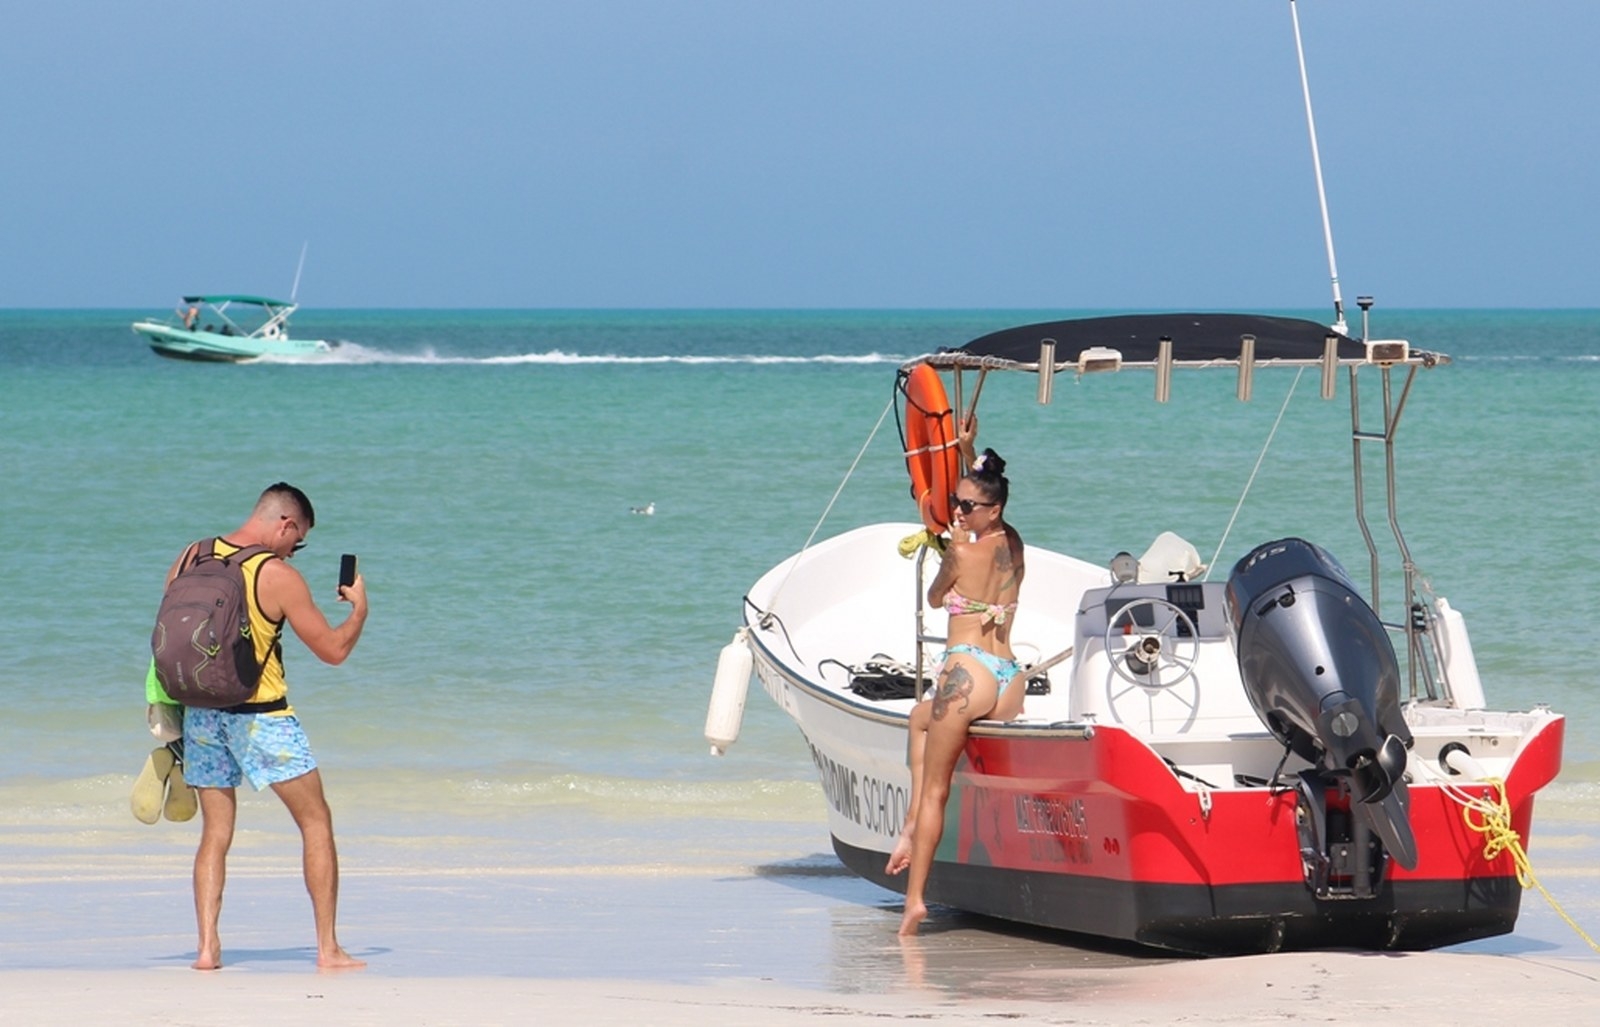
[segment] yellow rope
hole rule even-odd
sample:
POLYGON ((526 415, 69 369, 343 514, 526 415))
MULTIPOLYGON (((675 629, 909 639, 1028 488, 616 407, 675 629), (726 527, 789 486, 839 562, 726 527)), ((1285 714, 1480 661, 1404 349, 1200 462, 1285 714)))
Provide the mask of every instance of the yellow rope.
POLYGON ((1511 826, 1511 812, 1503 780, 1492 777, 1485 782, 1494 788, 1495 799, 1470 795, 1461 787, 1446 787, 1445 791, 1461 804, 1463 817, 1468 828, 1485 836, 1483 853, 1485 860, 1492 862, 1505 852, 1510 853, 1516 867, 1518 882, 1524 888, 1535 887, 1562 919, 1596 952, 1600 952, 1600 946, 1561 906, 1535 876, 1519 835, 1511 826))
POLYGON ((898 551, 901 556, 908 559, 912 558, 919 547, 929 547, 942 556, 948 544, 945 538, 925 529, 901 540, 898 544, 898 551))

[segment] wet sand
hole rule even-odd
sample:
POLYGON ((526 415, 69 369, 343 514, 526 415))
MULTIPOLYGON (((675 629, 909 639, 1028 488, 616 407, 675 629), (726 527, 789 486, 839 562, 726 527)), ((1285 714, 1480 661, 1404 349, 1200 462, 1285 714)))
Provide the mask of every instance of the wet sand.
POLYGON ((1582 1022, 1600 1002, 1600 957, 1567 943, 1568 929, 1529 892, 1519 933, 1453 951, 1417 954, 1319 953, 1193 960, 1014 927, 936 907, 921 938, 902 944, 895 936, 900 898, 849 876, 826 854, 750 867, 686 868, 667 865, 460 868, 377 866, 345 873, 340 934, 347 949, 371 965, 354 974, 316 971, 307 904, 291 852, 236 859, 223 918, 224 970, 213 974, 188 970, 195 953, 186 860, 176 853, 98 861, 74 854, 7 867, 0 879, 0 1021, 10 1024, 85 1022, 378 1023, 800 1024, 824 1015, 838 1022, 1109 1024, 1150 1023, 1378 1022, 1396 1016, 1414 1024, 1550 1017, 1582 1022))
MULTIPOLYGON (((189 880, 194 824, 145 828, 123 815, 93 825, 12 827, 0 833, 0 1023, 130 1022, 250 1024, 299 1022, 398 1023, 799 1024, 823 1016, 838 1022, 1117 1024, 1407 1021, 1408 1025, 1505 1019, 1586 1022, 1600 1003, 1600 958, 1535 890, 1526 892, 1516 933, 1443 951, 1417 954, 1331 952, 1201 960, 1025 928, 935 906, 918 939, 902 944, 896 937, 901 898, 849 875, 829 852, 812 851, 819 832, 810 824, 709 825, 645 836, 634 823, 608 841, 593 822, 580 837, 558 831, 524 839, 437 833, 353 830, 344 839, 339 938, 369 968, 355 973, 318 973, 293 829, 280 814, 252 810, 235 843, 222 922, 225 968, 216 974, 191 971, 196 947, 189 880)), ((1584 823, 1545 825, 1535 861, 1541 880, 1591 935, 1600 922, 1599 842, 1584 823)))

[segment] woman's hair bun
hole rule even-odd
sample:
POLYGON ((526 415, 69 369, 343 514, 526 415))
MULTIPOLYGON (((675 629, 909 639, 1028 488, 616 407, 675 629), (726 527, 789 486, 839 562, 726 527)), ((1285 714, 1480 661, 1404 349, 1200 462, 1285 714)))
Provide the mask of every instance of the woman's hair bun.
POLYGON ((988 477, 1003 478, 1006 462, 992 449, 987 447, 979 457, 972 463, 971 473, 988 477))

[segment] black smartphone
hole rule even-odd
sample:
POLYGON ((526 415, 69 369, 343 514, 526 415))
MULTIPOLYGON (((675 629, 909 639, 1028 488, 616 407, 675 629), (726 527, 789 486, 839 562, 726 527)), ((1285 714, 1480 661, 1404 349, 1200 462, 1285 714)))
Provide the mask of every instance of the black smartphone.
POLYGON ((353 585, 357 576, 357 557, 353 554, 342 554, 341 559, 339 577, 339 587, 344 587, 353 585))

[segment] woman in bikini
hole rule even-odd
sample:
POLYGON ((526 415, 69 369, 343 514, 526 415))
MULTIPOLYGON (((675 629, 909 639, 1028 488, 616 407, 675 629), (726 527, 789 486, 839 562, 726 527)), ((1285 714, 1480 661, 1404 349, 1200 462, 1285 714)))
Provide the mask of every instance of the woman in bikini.
POLYGON ((885 869, 892 875, 910 868, 901 935, 914 935, 927 912, 923 892, 944 827, 944 813, 955 766, 964 748, 970 724, 979 719, 1011 720, 1021 712, 1026 683, 1010 647, 1010 632, 1024 571, 1024 546, 1019 534, 1002 519, 1008 492, 1004 461, 988 448, 959 483, 952 502, 956 530, 928 593, 928 603, 949 613, 948 646, 932 697, 916 705, 911 716, 908 747, 913 790, 906 825, 885 869))

